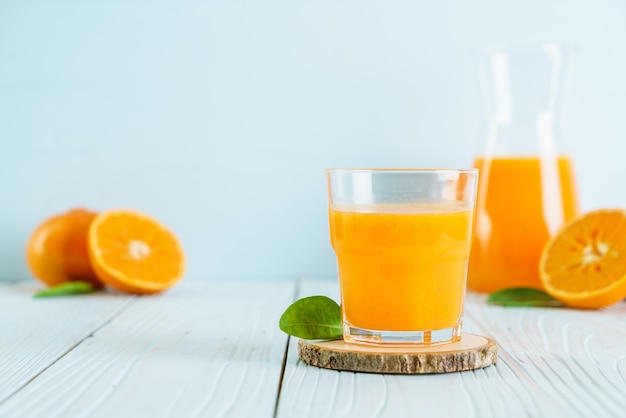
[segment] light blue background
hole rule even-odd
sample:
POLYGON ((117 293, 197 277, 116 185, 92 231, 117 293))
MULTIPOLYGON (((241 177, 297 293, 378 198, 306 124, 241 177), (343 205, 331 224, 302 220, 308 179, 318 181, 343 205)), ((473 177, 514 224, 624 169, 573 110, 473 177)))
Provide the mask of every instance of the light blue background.
POLYGON ((278 278, 334 276, 335 262, 328 238, 324 168, 336 166, 468 166, 483 142, 486 127, 474 55, 482 46, 560 42, 578 46, 561 133, 576 161, 583 209, 626 205, 626 1, 439 1, 362 0, 74 1, 0 1, 0 280, 29 278, 23 257, 27 236, 42 219, 77 205, 96 209, 130 207, 150 213, 179 234, 188 255, 188 278, 278 278))

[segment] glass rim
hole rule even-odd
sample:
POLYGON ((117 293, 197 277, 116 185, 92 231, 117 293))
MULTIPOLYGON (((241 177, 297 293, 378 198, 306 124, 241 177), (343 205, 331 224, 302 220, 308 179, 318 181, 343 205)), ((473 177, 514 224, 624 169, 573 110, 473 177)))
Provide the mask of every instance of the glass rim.
POLYGON ((454 168, 328 168, 324 171, 329 174, 333 172, 342 173, 340 172, 351 173, 361 172, 378 173, 405 173, 409 174, 426 173, 452 173, 469 174, 478 173, 478 168, 464 168, 460 169, 454 168))

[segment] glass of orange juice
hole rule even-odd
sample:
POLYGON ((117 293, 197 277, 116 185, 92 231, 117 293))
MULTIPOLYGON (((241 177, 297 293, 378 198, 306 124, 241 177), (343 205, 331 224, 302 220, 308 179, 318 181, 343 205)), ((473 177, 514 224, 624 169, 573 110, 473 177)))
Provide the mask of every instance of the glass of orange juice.
POLYGON ((329 213, 331 242, 337 257, 344 341, 348 342, 381 345, 434 345, 460 341, 463 315, 463 307, 478 173, 477 169, 328 169, 327 176, 329 199, 329 213))

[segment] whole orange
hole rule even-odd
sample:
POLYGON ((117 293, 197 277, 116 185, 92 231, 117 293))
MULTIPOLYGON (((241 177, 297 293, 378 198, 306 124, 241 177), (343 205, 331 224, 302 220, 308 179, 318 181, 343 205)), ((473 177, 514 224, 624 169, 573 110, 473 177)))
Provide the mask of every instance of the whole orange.
POLYGON ((89 228, 97 213, 83 209, 74 209, 67 212, 49 218, 39 225, 31 235, 27 245, 26 256, 28 266, 32 274, 41 281, 51 286, 65 282, 79 280, 87 281, 97 286, 102 286, 90 264, 88 252, 88 234, 89 228))

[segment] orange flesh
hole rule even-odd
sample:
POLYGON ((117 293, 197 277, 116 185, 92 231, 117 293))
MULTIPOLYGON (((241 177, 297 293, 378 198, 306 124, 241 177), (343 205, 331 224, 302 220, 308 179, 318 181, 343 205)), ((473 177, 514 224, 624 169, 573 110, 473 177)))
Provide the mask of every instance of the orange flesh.
POLYGON ((616 211, 608 212, 602 211, 594 215, 587 215, 578 222, 573 223, 548 249, 549 257, 545 258, 542 268, 548 284, 551 288, 570 293, 594 292, 611 286, 617 281, 626 276, 626 214, 622 211, 616 211))
POLYGON ((142 282, 146 283, 152 290, 158 290, 179 279, 182 274, 184 261, 182 250, 175 236, 155 221, 144 216, 133 213, 116 212, 112 215, 105 216, 96 220, 91 234, 92 258, 97 266, 100 274, 107 276, 101 279, 114 287, 121 281, 122 290, 141 291, 142 282), (125 285, 134 286, 140 286, 140 288, 125 288, 125 285))
POLYGON ((561 225, 578 214, 578 205, 572 160, 566 156, 551 158, 496 158, 488 159, 481 157, 475 159, 474 166, 480 170, 480 177, 471 255, 468 276, 468 288, 478 291, 491 292, 505 288, 522 286, 542 288, 538 270, 539 260, 544 246, 561 225))
POLYGON ((358 213, 354 207, 331 208, 329 212, 332 244, 337 256, 340 281, 342 309, 345 321, 356 327, 374 330, 402 331, 415 330, 433 330, 454 327, 461 314, 471 230, 471 208, 451 204, 399 205, 374 205, 358 208, 358 213))

